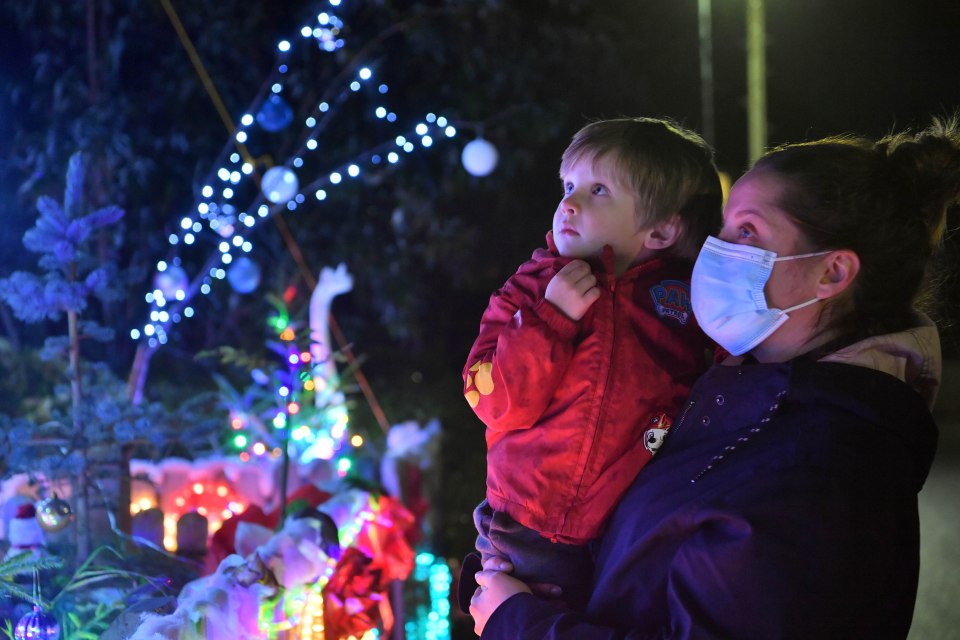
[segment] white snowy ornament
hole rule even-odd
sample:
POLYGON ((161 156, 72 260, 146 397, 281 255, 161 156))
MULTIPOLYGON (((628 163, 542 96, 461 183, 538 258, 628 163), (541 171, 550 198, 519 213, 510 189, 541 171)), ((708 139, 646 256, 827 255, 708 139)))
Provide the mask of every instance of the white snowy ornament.
POLYGON ((467 172, 476 177, 482 177, 491 173, 496 167, 498 160, 498 153, 496 148, 493 144, 486 140, 478 137, 467 144, 464 148, 461 155, 461 161, 467 172))
POLYGON ((261 189, 265 197, 271 202, 278 204, 283 204, 289 201, 298 193, 299 187, 299 182, 295 173, 288 168, 280 166, 269 168, 263 175, 261 181, 261 189))

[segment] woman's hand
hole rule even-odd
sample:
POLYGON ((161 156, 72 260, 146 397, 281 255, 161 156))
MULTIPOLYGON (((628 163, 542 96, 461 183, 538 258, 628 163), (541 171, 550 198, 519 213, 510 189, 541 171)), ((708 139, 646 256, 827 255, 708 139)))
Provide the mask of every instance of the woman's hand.
POLYGON ((523 582, 501 571, 485 570, 476 573, 476 580, 479 585, 471 599, 470 612, 475 622, 474 631, 478 636, 482 635, 483 630, 489 618, 502 603, 512 596, 518 593, 532 593, 530 588, 523 582))

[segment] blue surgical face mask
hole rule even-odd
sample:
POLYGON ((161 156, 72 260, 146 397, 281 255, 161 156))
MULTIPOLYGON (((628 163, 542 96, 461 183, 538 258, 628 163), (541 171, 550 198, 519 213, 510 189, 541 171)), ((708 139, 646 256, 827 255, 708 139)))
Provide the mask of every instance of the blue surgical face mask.
POLYGON ((816 303, 817 297, 782 310, 768 308, 763 290, 776 262, 812 257, 831 253, 826 251, 779 257, 774 252, 751 246, 726 242, 714 237, 708 237, 694 265, 691 283, 691 302, 695 316, 702 330, 713 340, 733 355, 742 355, 762 342, 789 319, 788 313, 816 303))

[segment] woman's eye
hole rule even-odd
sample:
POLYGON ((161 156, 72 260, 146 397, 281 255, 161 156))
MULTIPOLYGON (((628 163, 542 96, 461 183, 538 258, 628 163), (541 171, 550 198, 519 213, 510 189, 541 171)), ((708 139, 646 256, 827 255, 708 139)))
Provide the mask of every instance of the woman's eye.
POLYGON ((755 237, 754 230, 748 225, 727 225, 721 230, 720 239, 730 242, 745 243, 755 241, 755 237))

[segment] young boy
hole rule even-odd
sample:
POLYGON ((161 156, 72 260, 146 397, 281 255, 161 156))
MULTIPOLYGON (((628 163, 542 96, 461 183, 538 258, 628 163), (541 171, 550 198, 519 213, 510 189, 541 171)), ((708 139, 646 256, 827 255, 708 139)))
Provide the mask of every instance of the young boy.
POLYGON ((510 559, 517 577, 528 582, 559 585, 570 604, 582 604, 590 588, 591 560, 585 543, 598 537, 618 500, 663 441, 673 417, 695 379, 707 368, 709 343, 696 324, 690 307, 689 282, 692 264, 706 236, 721 226, 721 187, 708 145, 697 135, 663 119, 633 118, 593 122, 576 133, 562 156, 560 171, 563 191, 544 250, 540 249, 492 296, 464 370, 466 400, 487 426, 487 494, 473 514, 478 531, 477 549, 485 559, 492 554, 510 559))

